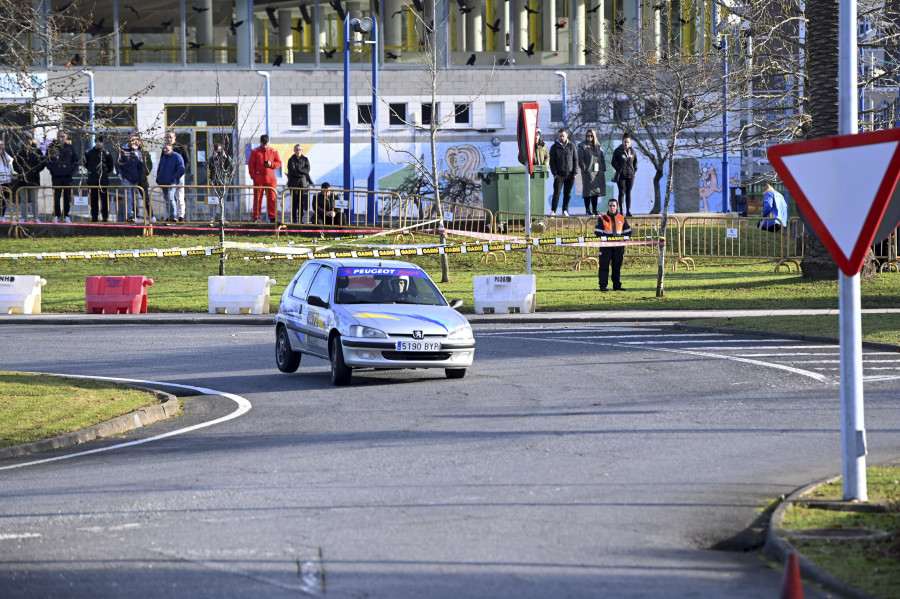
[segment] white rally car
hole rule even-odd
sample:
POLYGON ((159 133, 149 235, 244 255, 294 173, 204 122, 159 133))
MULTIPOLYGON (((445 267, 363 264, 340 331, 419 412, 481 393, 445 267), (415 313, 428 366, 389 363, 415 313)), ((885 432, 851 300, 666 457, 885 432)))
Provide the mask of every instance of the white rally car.
POLYGON ((455 310, 462 304, 462 300, 447 301, 425 272, 413 264, 399 261, 352 259, 315 259, 304 264, 282 294, 275 322, 276 365, 280 371, 289 373, 298 370, 302 353, 331 361, 331 381, 336 385, 344 385, 350 382, 353 369, 443 368, 448 378, 462 378, 473 361, 475 345, 472 329, 465 317, 455 310))

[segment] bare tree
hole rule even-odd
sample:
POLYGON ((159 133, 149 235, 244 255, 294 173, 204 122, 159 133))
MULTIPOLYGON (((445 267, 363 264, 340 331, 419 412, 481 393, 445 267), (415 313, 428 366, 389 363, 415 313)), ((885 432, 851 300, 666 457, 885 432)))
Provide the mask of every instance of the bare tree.
MULTIPOLYGON (((626 131, 634 131, 643 154, 652 156, 657 172, 657 184, 663 171, 673 172, 674 158, 680 153, 689 154, 699 148, 710 147, 710 138, 697 133, 708 129, 721 117, 723 106, 721 93, 723 81, 722 67, 716 52, 683 53, 641 48, 637 36, 621 35, 619 41, 603 56, 602 65, 584 86, 580 97, 598 99, 589 115, 582 114, 581 119, 626 131)), ((665 239, 674 181, 669 175, 662 201, 660 237, 665 239)), ((665 249, 664 242, 659 251, 657 297, 664 297, 665 249)), ((746 71, 739 71, 732 82, 735 87, 741 87, 746 71)))
MULTIPOLYGON (((390 161, 394 164, 403 164, 411 166, 415 173, 413 179, 421 182, 420 189, 434 190, 435 210, 439 219, 440 243, 446 244, 445 224, 443 219, 442 194, 447 188, 441 184, 442 176, 437 151, 437 141, 442 131, 454 121, 460 111, 469 109, 472 103, 485 92, 493 77, 493 70, 486 76, 482 86, 457 108, 444 114, 438 114, 438 98, 442 89, 450 85, 447 80, 447 72, 443 64, 446 49, 439 45, 435 32, 445 28, 449 13, 437 15, 436 2, 429 2, 426 11, 409 10, 415 16, 417 23, 416 29, 420 32, 419 43, 421 60, 419 78, 412 78, 411 83, 420 89, 430 101, 431 113, 427 123, 415 123, 408 119, 402 123, 427 134, 430 151, 428 156, 418 153, 416 147, 400 146, 379 137, 380 143, 386 150, 390 161)), ((449 267, 447 255, 441 254, 441 282, 449 282, 449 267)), ((379 98, 380 103, 388 106, 384 98, 379 98)))

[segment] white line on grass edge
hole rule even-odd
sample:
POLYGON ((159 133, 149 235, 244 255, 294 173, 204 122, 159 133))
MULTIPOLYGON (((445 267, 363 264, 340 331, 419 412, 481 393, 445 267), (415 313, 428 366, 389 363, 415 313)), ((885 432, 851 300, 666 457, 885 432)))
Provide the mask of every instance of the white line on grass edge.
MULTIPOLYGON (((206 422, 147 438, 95 449, 7 466, 0 467, 0 471, 30 466, 79 457, 91 454, 114 450, 159 440, 181 434, 222 423, 238 417, 249 411, 252 407, 251 403, 244 397, 233 394, 202 387, 154 381, 84 375, 58 374, 52 374, 55 376, 64 376, 72 378, 78 378, 149 385, 147 386, 158 385, 165 387, 176 387, 199 392, 206 395, 219 395, 232 400, 237 403, 238 407, 235 411, 225 416, 206 422)), ((53 373, 23 373, 27 374, 51 374, 53 373)))

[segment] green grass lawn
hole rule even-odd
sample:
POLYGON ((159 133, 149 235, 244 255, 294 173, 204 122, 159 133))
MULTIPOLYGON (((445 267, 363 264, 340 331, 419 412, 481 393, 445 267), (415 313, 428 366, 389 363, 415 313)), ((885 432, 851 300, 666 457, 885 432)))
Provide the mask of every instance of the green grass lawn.
MULTIPOLYGON (((809 559, 853 588, 883 599, 900 599, 900 498, 900 466, 874 466, 867 469, 867 490, 870 503, 883 503, 889 508, 883 512, 859 512, 819 509, 801 503, 792 505, 785 514, 782 527, 789 530, 832 529, 856 529, 863 528, 888 532, 887 536, 866 540, 816 540, 791 538, 790 542, 809 559)), ((821 499, 842 499, 842 482, 839 480, 812 490, 806 497, 821 499)))
POLYGON ((160 402, 155 394, 118 384, 86 379, 8 372, 0 372, 0 448, 39 440, 82 429, 160 402))
MULTIPOLYGON (((718 259, 697 260, 697 270, 671 270, 672 260, 667 263, 664 298, 656 298, 657 264, 646 247, 628 251, 645 252, 644 257, 627 257, 623 272, 624 292, 598 293, 596 267, 586 261, 581 270, 573 270, 581 257, 594 255, 595 248, 540 247, 533 250, 532 271, 537 277, 537 311, 542 312, 599 310, 699 310, 821 308, 838 308, 838 281, 807 281, 797 272, 774 272, 775 261, 718 259)), ((95 275, 144 275, 156 282, 149 290, 149 312, 208 312, 207 277, 219 274, 220 255, 187 257, 0 261, 0 274, 40 275, 49 282, 42 290, 43 312, 80 313, 84 311, 84 278, 95 275)), ((156 237, 84 237, 0 240, 0 252, 45 252, 209 246, 218 246, 218 236, 178 236, 156 237)), ((473 276, 493 274, 525 274, 525 252, 513 251, 485 256, 481 254, 450 255, 450 283, 438 283, 447 298, 461 298, 466 302, 461 311, 473 313, 473 276)), ((303 262, 256 252, 229 249, 224 272, 228 275, 266 275, 278 281, 272 290, 271 311, 276 310, 280 293, 303 262)), ((812 334, 837 337, 837 317, 795 317, 716 321, 716 325, 812 334)), ((885 273, 861 283, 862 308, 900 308, 900 273, 885 273)), ((900 344, 900 329, 896 315, 864 316, 864 339, 900 344)), ((406 258, 424 267, 437 282, 441 278, 439 257, 412 257, 406 258)), ((237 241, 264 242, 311 241, 295 236, 275 238, 270 235, 251 238, 231 238, 237 241)), ((427 236, 416 236, 416 244, 437 241, 427 236)))

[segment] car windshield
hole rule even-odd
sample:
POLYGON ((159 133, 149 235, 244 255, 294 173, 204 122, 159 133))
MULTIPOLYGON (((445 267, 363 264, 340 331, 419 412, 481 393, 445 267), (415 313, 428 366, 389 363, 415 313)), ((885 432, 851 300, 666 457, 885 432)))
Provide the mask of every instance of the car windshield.
POLYGON ((352 267, 345 267, 338 270, 336 304, 390 304, 447 305, 442 295, 423 271, 414 268, 352 267))

